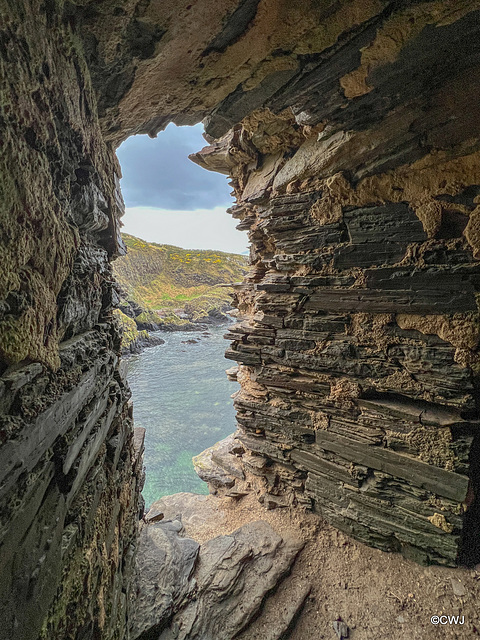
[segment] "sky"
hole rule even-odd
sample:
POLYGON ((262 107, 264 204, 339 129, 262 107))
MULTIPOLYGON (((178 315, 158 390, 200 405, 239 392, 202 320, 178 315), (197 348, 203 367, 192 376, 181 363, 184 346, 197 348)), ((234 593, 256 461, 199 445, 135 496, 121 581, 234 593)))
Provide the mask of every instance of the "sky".
POLYGON ((153 140, 146 135, 129 137, 117 150, 122 172, 121 186, 126 206, 122 231, 152 242, 171 244, 188 249, 211 249, 239 253, 246 252, 248 245, 247 233, 236 231, 235 226, 239 223, 224 211, 233 204, 226 176, 208 171, 191 162, 188 158, 189 154, 198 151, 207 144, 202 136, 203 125, 199 124, 192 127, 179 127, 171 124, 153 140))

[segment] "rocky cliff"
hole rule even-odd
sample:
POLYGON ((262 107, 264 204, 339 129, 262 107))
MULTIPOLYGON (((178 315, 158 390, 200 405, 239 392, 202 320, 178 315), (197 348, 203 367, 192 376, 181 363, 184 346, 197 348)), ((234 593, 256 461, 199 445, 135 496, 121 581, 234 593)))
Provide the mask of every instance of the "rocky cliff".
MULTIPOLYGON (((306 504, 336 526, 368 544, 401 552, 418 560, 450 564, 478 560, 478 235, 479 157, 475 140, 477 109, 460 107, 468 99, 464 76, 479 61, 461 35, 462 27, 478 29, 478 13, 469 8, 461 16, 449 3, 429 4, 429 18, 415 5, 349 34, 352 42, 340 44, 318 56, 308 56, 283 87, 263 99, 263 107, 250 113, 219 140, 190 158, 211 170, 230 172, 238 203, 230 211, 252 242, 252 270, 237 288, 237 305, 244 318, 226 337, 233 341, 226 355, 240 364, 230 372, 242 384, 235 400, 243 462, 224 451, 206 455, 207 478, 226 473, 233 462, 237 472, 222 490, 230 496, 254 489, 266 505, 306 504), (359 58, 352 52, 353 41, 362 48, 359 58)), ((224 133, 227 119, 245 115, 239 105, 260 106, 253 90, 231 96, 214 111, 206 131, 224 133)))
POLYGON ((254 488, 267 504, 308 504, 331 523, 363 541, 385 549, 401 551, 419 560, 453 564, 459 556, 478 559, 479 548, 472 545, 468 526, 478 527, 475 515, 464 516, 478 479, 474 454, 479 423, 476 411, 479 327, 476 294, 480 272, 474 256, 477 249, 473 235, 479 191, 478 156, 463 150, 434 153, 385 171, 378 168, 386 161, 377 147, 372 167, 365 167, 365 132, 336 133, 333 127, 299 125, 285 111, 278 117, 267 111, 254 114, 216 144, 191 158, 218 170, 223 159, 249 152, 248 163, 238 163, 232 171, 238 201, 231 213, 249 233, 253 258, 250 274, 236 287, 237 305, 244 318, 226 335, 233 343, 226 355, 240 364, 234 375, 242 386, 235 399, 240 441, 244 446, 244 476, 228 494, 254 488), (264 131, 267 121, 276 135, 264 131))
POLYGON ((142 468, 140 447, 135 450, 131 412, 127 404, 130 394, 119 364, 120 337, 111 312, 116 302, 110 260, 124 250, 117 227, 123 204, 117 185, 115 153, 103 140, 96 113, 96 99, 85 62, 83 46, 64 13, 55 3, 0 3, 1 106, 0 315, 0 603, 0 639, 125 637, 128 599, 138 516, 138 494, 142 468))
POLYGON ((225 313, 232 310, 232 284, 242 280, 247 266, 247 258, 241 255, 209 250, 191 250, 148 242, 127 234, 121 234, 129 253, 115 261, 113 268, 117 283, 117 291, 120 298, 119 309, 123 323, 128 327, 128 318, 134 321, 139 331, 199 330, 202 325, 229 321, 225 313))
POLYGON ((254 490, 267 502, 306 504, 334 524, 370 544, 448 565, 457 559, 478 560, 479 498, 478 373, 479 141, 479 3, 475 0, 414 1, 360 0, 292 3, 285 0, 76 1, 4 0, 0 4, 1 136, 0 285, 0 565, 0 637, 10 640, 127 638, 130 626, 129 600, 141 478, 141 436, 135 444, 126 386, 119 363, 120 336, 112 311, 117 302, 110 261, 125 251, 118 231, 122 208, 114 146, 133 133, 155 134, 170 121, 185 125, 204 119, 211 146, 196 157, 204 166, 230 174, 238 202, 231 210, 252 240, 252 270, 235 292, 243 321, 231 332, 230 357, 239 362, 237 408, 240 427, 242 490, 254 490))

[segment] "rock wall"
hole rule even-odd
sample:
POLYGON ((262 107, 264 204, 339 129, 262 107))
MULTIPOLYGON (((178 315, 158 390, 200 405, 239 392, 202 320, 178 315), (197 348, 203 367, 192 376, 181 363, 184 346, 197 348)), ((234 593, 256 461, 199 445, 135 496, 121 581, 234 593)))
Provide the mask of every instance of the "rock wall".
POLYGON ((479 3, 475 0, 419 1, 353 0, 295 3, 285 0, 166 0, 162 3, 133 0, 2 0, 0 7, 0 203, 0 567, 0 637, 10 640, 128 638, 130 579, 141 481, 141 433, 135 444, 126 384, 119 363, 120 335, 112 314, 116 302, 109 260, 123 252, 118 230, 122 206, 114 146, 134 132, 154 135, 171 121, 187 125, 204 119, 212 147, 196 157, 203 165, 231 174, 238 202, 232 211, 252 240, 252 270, 235 295, 244 320, 233 330, 230 357, 238 361, 241 390, 236 399, 242 447, 235 449, 253 487, 271 505, 289 501, 311 505, 331 522, 371 544, 442 563, 453 563, 461 546, 475 558, 479 507, 478 377, 479 135, 479 3))
POLYGON ((131 411, 126 404, 130 394, 119 366, 120 335, 111 315, 114 304, 110 259, 122 249, 116 241, 120 201, 115 186, 115 157, 103 142, 96 115, 95 99, 80 42, 52 3, 1 3, 1 100, 0 331, 0 638, 8 640, 126 637, 126 610, 138 513, 138 484, 142 469, 141 459, 134 449, 131 411))
MULTIPOLYGON (((283 88, 216 142, 190 157, 203 167, 230 174, 238 204, 229 211, 250 235, 252 268, 244 282, 236 286, 236 303, 243 318, 226 336, 233 342, 226 355, 240 365, 228 373, 242 384, 235 398, 242 451, 225 443, 196 461, 200 475, 211 482, 212 490, 235 496, 253 489, 268 507, 305 503, 337 527, 368 544, 402 553, 424 563, 478 562, 480 558, 478 433, 479 251, 477 231, 480 197, 477 107, 471 105, 466 77, 480 60, 462 33, 478 32, 478 10, 451 17, 434 25, 422 12, 426 7, 415 6, 384 18, 383 25, 368 26, 354 38, 363 51, 358 58, 350 42, 309 61, 283 88)), ((220 133, 237 104, 229 99, 218 106, 206 130, 220 133)), ((436 23, 449 3, 436 4, 436 23)))

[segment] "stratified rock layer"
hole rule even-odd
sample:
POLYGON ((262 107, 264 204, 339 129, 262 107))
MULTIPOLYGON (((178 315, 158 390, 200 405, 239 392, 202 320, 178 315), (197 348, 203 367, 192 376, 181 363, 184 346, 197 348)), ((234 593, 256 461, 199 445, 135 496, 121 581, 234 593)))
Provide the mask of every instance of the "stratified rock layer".
POLYGON ((472 452, 478 444, 477 383, 479 328, 477 305, 480 269, 475 259, 476 245, 466 232, 476 215, 480 181, 478 155, 452 149, 450 157, 437 153, 384 172, 381 151, 377 149, 376 165, 365 176, 366 133, 319 132, 299 125, 285 113, 277 123, 283 138, 265 133, 264 122, 276 118, 269 112, 248 119, 236 129, 242 132, 191 157, 194 161, 217 168, 224 155, 240 158, 247 147, 250 157, 230 170, 239 203, 230 212, 241 220, 239 228, 250 231, 252 267, 245 281, 236 287, 237 304, 243 319, 226 334, 232 343, 225 356, 240 363, 233 375, 242 387, 235 397, 241 454, 226 440, 196 459, 197 473, 209 482, 213 491, 232 496, 254 490, 268 507, 307 503, 331 523, 363 541, 387 550, 398 550, 419 560, 453 564, 458 560, 475 561, 480 555, 469 530, 477 527, 478 471, 472 452))
POLYGON ((5 640, 124 638, 138 519, 142 442, 135 451, 131 410, 127 405, 130 393, 119 362, 120 334, 112 313, 116 300, 110 258, 122 251, 118 230, 122 204, 114 153, 104 143, 96 115, 96 102, 80 42, 53 3, 1 2, 0 7, 1 102, 0 213, 0 639, 5 640))
MULTIPOLYGON (((331 523, 361 540, 384 549, 399 550, 415 559, 450 564, 480 560, 480 548, 474 537, 479 527, 478 407, 479 281, 477 220, 480 186, 478 146, 472 139, 474 109, 458 108, 468 99, 464 79, 466 61, 477 67, 479 58, 460 34, 463 28, 478 30, 478 10, 453 15, 447 3, 436 3, 428 17, 420 6, 405 8, 361 27, 351 39, 307 61, 285 84, 219 140, 190 158, 207 169, 230 173, 238 204, 230 212, 250 234, 252 267, 248 276, 236 289, 236 301, 243 319, 225 336, 233 342, 226 355, 240 365, 233 375, 242 387, 235 397, 241 454, 225 441, 197 459, 197 472, 210 483, 212 491, 234 496, 253 490, 268 507, 307 503, 331 523), (361 57, 352 51, 352 42, 361 47, 361 57)), ((243 117, 243 99, 253 108, 256 97, 238 92, 220 105, 209 120, 208 131, 220 134, 229 116, 243 117)))

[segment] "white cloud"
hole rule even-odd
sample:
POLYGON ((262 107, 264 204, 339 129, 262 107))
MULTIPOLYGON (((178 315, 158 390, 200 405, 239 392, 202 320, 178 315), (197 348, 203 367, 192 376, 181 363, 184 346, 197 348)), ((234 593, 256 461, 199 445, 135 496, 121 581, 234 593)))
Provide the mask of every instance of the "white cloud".
POLYGON ((210 249, 238 253, 244 253, 248 248, 247 233, 236 230, 237 221, 230 216, 223 207, 216 207, 212 209, 200 209, 192 211, 178 210, 169 210, 147 207, 128 207, 122 221, 124 225, 122 231, 151 242, 173 245, 188 249, 210 249))
POLYGON ((230 189, 226 176, 208 171, 189 160, 188 155, 203 148, 206 143, 202 136, 203 124, 190 127, 180 127, 170 124, 165 130, 159 133, 158 138, 152 139, 145 135, 136 135, 129 138, 118 148, 117 155, 121 165, 123 177, 121 183, 124 198, 127 206, 138 207, 155 207, 171 210, 193 210, 198 207, 211 208, 222 205, 227 206, 231 202, 230 189))

